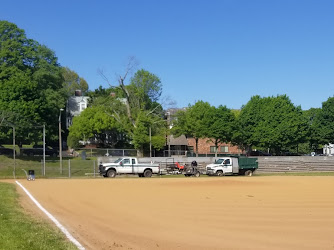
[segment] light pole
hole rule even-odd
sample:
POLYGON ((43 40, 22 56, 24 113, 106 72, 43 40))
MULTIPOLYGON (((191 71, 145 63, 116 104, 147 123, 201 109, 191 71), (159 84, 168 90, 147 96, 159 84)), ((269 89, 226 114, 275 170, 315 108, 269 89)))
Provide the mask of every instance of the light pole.
POLYGON ((59 117, 59 150, 60 166, 60 172, 62 175, 62 145, 61 130, 61 112, 65 110, 61 108, 60 110, 59 117))

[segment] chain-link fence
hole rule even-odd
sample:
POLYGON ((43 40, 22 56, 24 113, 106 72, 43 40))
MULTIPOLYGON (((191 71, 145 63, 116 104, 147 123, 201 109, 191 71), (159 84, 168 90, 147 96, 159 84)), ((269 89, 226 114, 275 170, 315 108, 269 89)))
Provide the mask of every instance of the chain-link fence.
POLYGON ((131 156, 136 157, 137 155, 137 150, 135 149, 116 149, 100 148, 96 148, 86 149, 80 148, 82 149, 74 149, 69 151, 68 153, 70 156, 79 157, 77 156, 87 155, 85 156, 90 157, 113 156, 131 156))
POLYGON ((9 164, 0 164, 0 178, 13 178, 14 176, 17 178, 27 178, 26 174, 29 170, 33 170, 36 178, 67 178, 90 177, 99 177, 98 168, 98 164, 96 160, 67 159, 60 162, 59 160, 46 160, 44 165, 43 161, 25 161, 24 165, 17 162, 15 166, 13 161, 9 164))

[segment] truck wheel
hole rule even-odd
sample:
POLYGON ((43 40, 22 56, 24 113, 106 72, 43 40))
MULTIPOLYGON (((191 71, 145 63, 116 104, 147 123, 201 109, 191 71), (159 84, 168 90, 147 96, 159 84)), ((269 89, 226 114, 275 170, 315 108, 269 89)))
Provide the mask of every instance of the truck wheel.
POLYGON ((246 172, 245 170, 245 176, 249 176, 249 177, 253 175, 253 172, 251 170, 247 170, 246 172))
POLYGON ((200 177, 200 172, 198 171, 193 175, 196 177, 200 177))
POLYGON ((145 178, 146 177, 151 177, 152 175, 152 171, 148 169, 146 169, 143 174, 145 178))
POLYGON ((112 169, 107 172, 107 176, 110 178, 115 178, 116 174, 116 171, 112 169))
POLYGON ((223 176, 224 175, 223 171, 220 170, 216 172, 216 175, 219 176, 223 176))

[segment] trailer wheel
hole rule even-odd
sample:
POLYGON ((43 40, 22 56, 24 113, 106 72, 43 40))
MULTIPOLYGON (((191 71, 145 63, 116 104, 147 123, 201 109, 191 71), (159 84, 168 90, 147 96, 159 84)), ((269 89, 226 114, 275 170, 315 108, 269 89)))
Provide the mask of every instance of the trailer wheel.
POLYGON ((200 172, 198 171, 193 175, 196 177, 200 177, 200 172))
POLYGON ((223 171, 220 170, 216 172, 216 175, 219 176, 223 176, 224 175, 223 171))
POLYGON ((245 170, 245 176, 249 176, 249 177, 253 175, 253 172, 251 170, 247 170, 246 172, 245 170))
POLYGON ((110 178, 115 178, 116 176, 116 171, 112 169, 107 172, 107 176, 110 178))
POLYGON ((151 177, 152 175, 152 171, 150 169, 146 169, 143 174, 144 177, 151 177))

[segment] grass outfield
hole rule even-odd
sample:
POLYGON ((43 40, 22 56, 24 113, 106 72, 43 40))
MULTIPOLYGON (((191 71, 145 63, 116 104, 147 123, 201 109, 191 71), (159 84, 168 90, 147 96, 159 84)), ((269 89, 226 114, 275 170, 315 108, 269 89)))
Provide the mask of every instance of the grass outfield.
POLYGON ((73 249, 77 249, 73 244, 69 242, 61 232, 50 225, 29 215, 25 214, 18 201, 18 195, 16 192, 16 188, 14 184, 4 183, 0 183, 0 233, 0 249, 73 249))

